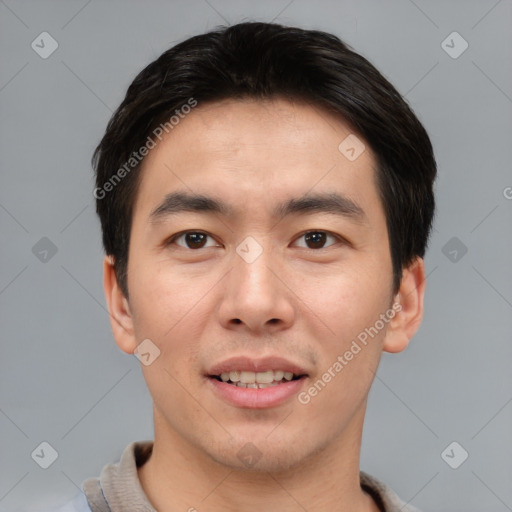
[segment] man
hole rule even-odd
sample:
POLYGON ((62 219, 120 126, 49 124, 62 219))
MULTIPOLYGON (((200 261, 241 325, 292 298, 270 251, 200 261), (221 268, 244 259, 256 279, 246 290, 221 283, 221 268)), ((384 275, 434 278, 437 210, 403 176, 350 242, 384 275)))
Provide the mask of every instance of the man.
POLYGON ((82 494, 62 510, 123 511, 242 511, 265 510, 323 512, 412 511, 387 485, 359 470, 361 436, 368 393, 383 351, 402 352, 421 323, 425 285, 424 255, 434 214, 433 184, 437 169, 427 132, 393 86, 367 61, 333 35, 264 23, 244 23, 188 39, 160 56, 134 79, 95 153, 96 197, 105 248, 104 285, 115 341, 124 352, 137 355, 154 403, 154 442, 131 443, 118 463, 105 466, 100 477, 85 480, 82 494))

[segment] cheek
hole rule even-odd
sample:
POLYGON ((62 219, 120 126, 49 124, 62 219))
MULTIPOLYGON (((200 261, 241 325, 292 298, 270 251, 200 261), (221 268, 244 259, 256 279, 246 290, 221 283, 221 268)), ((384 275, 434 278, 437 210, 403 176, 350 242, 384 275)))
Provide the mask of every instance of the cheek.
POLYGON ((331 269, 324 275, 317 273, 297 284, 298 294, 306 306, 304 313, 307 317, 316 316, 317 322, 324 325, 329 345, 334 349, 356 337, 364 329, 373 325, 381 313, 385 312, 389 306, 391 283, 391 276, 386 273, 369 272, 362 269, 348 268, 337 273, 331 269))
MULTIPOLYGON (((349 275, 341 273, 335 278, 331 276, 314 280, 316 285, 303 288, 310 296, 312 310, 317 318, 317 326, 321 331, 312 332, 313 339, 318 339, 319 367, 318 373, 313 376, 310 388, 306 392, 305 401, 310 400, 320 407, 332 408, 336 411, 351 410, 364 399, 371 385, 381 355, 382 341, 388 324, 380 319, 389 309, 389 283, 392 279, 384 273, 380 275, 389 277, 386 282, 376 274, 360 271, 349 275)), ((311 312, 305 314, 312 318, 311 312)))
POLYGON ((132 310, 138 334, 147 337, 153 336, 156 340, 165 340, 165 345, 170 347, 179 333, 186 329, 189 338, 193 339, 195 334, 200 334, 201 318, 207 316, 201 315, 202 303, 204 298, 215 283, 213 278, 206 279, 204 275, 200 276, 193 275, 178 264, 170 264, 168 260, 150 260, 148 255, 145 264, 137 265, 137 261, 134 257, 130 285, 131 295, 134 301, 132 310))
MULTIPOLYGON (((168 261, 159 260, 139 267, 133 272, 131 285, 133 301, 132 311, 135 331, 138 340, 149 338, 158 348, 160 355, 151 366, 142 367, 147 384, 157 404, 160 399, 164 402, 169 400, 173 403, 181 402, 183 389, 196 384, 191 377, 196 374, 196 370, 199 366, 199 342, 204 336, 205 325, 212 319, 209 313, 208 291, 215 285, 216 280, 212 277, 208 278, 190 275, 177 265, 170 266, 168 261)), ((134 257, 133 262, 134 269, 137 262, 134 257)))
POLYGON ((379 319, 388 310, 387 295, 383 294, 384 287, 358 286, 354 287, 342 281, 330 285, 323 295, 316 297, 317 308, 315 312, 322 321, 329 329, 323 329, 321 338, 316 332, 319 358, 318 372, 312 376, 300 402, 311 408, 310 412, 321 414, 325 425, 330 425, 334 428, 342 427, 345 420, 350 417, 363 402, 373 381, 380 359, 382 343, 387 324, 379 319))

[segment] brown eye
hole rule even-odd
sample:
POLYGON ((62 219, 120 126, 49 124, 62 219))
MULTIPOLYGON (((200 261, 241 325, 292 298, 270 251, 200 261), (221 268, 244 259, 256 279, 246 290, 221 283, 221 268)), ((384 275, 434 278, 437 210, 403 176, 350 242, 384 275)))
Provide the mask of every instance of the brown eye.
POLYGON ((312 244, 311 248, 322 248, 325 243, 327 237, 325 232, 310 232, 305 235, 305 239, 307 244, 312 244))
POLYGON ((200 249, 204 247, 209 236, 205 233, 193 231, 188 231, 175 236, 170 240, 169 244, 175 243, 180 247, 191 249, 200 249), (185 244, 177 243, 177 241, 183 239, 185 244))
POLYGON ((302 234, 298 240, 305 240, 306 248, 315 249, 320 249, 324 248, 326 242, 329 237, 335 241, 340 241, 335 236, 328 233, 324 231, 312 231, 302 234))
POLYGON ((191 248, 200 248, 204 246, 207 237, 208 236, 202 233, 188 233, 184 235, 185 239, 185 243, 191 248))

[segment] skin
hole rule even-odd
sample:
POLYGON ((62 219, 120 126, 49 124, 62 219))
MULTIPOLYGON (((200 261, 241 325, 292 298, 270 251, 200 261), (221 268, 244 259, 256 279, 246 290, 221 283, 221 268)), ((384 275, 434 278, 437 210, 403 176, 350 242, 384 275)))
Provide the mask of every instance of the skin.
POLYGON ((318 108, 281 99, 267 100, 231 100, 196 106, 145 159, 134 209, 128 264, 129 301, 120 291, 110 256, 104 262, 104 284, 115 340, 121 349, 130 354, 147 337, 162 351, 151 365, 141 367, 154 402, 155 439, 152 457, 137 471, 145 493, 158 511, 241 511, 273 509, 283 511, 378 511, 375 502, 359 486, 359 461, 362 429, 368 394, 382 351, 401 352, 422 322, 425 281, 424 264, 420 257, 404 270, 399 293, 392 294, 392 267, 385 216, 375 183, 375 159, 369 147, 352 163, 337 148, 352 131, 342 120, 318 108), (371 326, 396 302, 402 309, 308 404, 301 404, 295 395, 279 406, 257 410, 232 406, 214 394, 204 375, 210 366, 234 355, 262 356, 279 355, 303 366, 309 374, 301 390, 308 390, 348 348, 359 333, 371 326), (366 217, 358 219, 317 212, 293 215, 277 221, 271 214, 276 203, 308 193, 336 191, 360 205, 366 217), (168 193, 178 191, 208 194, 231 205, 234 215, 227 217, 217 213, 184 212, 152 222, 149 217, 168 193), (246 263, 235 250, 248 235, 254 238, 264 251, 253 263, 246 263), (194 249, 184 236, 166 245, 171 236, 186 230, 208 233, 204 248, 194 249), (250 441, 261 451, 261 459, 250 469, 236 455, 250 441), (321 249, 304 238, 304 231, 322 231, 342 238, 327 237, 321 249))

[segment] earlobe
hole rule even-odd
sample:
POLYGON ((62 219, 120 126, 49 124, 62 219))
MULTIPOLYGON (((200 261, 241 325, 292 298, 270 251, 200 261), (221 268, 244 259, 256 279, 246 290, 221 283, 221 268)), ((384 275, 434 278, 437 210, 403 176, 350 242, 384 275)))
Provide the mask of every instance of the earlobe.
POLYGON ((121 290, 117 278, 114 266, 114 261, 112 256, 107 255, 104 259, 104 290, 108 308, 112 330, 116 342, 120 349, 132 355, 137 345, 134 332, 133 320, 128 301, 121 290))
POLYGON ((387 352, 394 353, 401 352, 408 346, 410 339, 414 336, 420 325, 422 320, 424 308, 423 302, 426 283, 425 278, 424 260, 418 257, 410 266, 403 270, 402 278, 399 290, 394 300, 393 309, 397 312, 389 323, 383 343, 383 350, 387 352))

